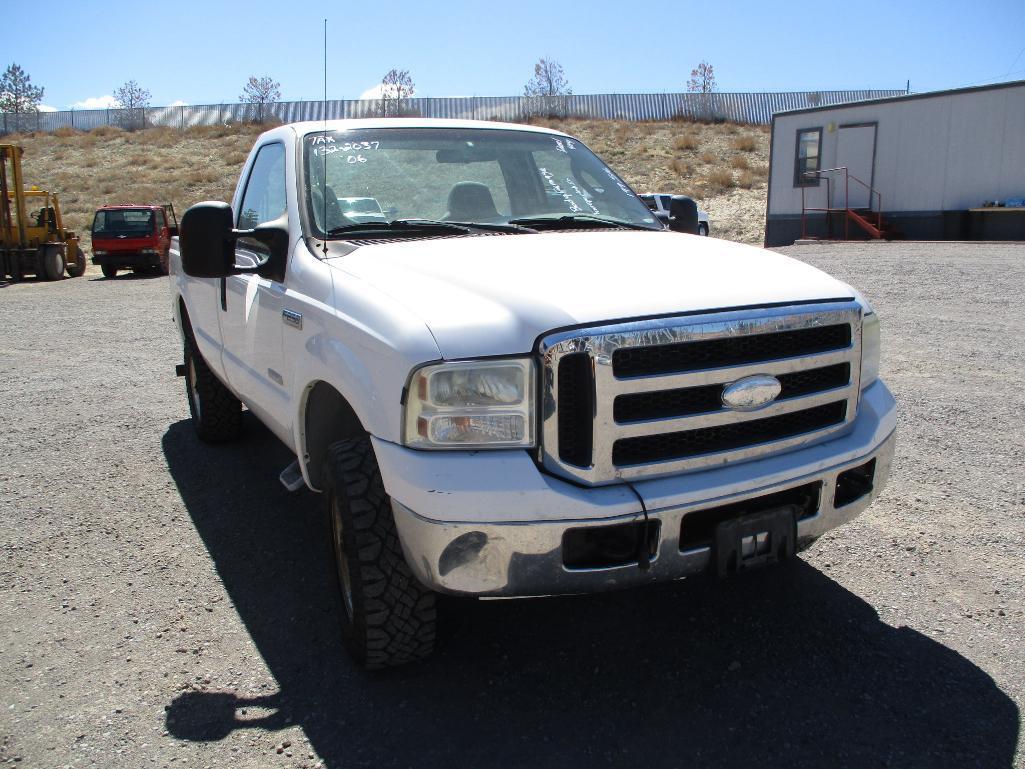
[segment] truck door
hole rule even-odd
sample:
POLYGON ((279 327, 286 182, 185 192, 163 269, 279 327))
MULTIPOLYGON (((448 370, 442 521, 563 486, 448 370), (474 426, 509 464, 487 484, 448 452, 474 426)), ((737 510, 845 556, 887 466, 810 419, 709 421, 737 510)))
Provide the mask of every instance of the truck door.
MULTIPOLYGON (((230 383, 246 403, 278 436, 287 441, 291 425, 289 399, 291 374, 283 369, 283 303, 285 294, 284 275, 266 277, 250 274, 231 276, 225 279, 220 319, 225 371, 230 383)), ((239 210, 235 212, 237 229, 248 229, 278 218, 286 211, 285 152, 282 143, 269 143, 260 148, 246 181, 239 210)), ((237 241, 235 258, 238 265, 255 265, 267 255, 266 246, 252 239, 242 238, 237 241)))
POLYGON ((155 209, 155 216, 156 248, 159 258, 162 271, 166 274, 167 270, 168 250, 170 243, 170 232, 163 209, 155 209))

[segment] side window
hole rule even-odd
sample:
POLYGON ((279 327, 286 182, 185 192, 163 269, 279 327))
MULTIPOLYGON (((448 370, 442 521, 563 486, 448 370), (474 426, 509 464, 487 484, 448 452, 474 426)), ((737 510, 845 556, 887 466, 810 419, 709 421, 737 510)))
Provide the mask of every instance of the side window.
POLYGON ((286 210, 284 148, 281 143, 267 144, 259 150, 246 184, 237 220, 239 229, 251 229, 257 225, 279 218, 286 210))
POLYGON ((158 209, 156 213, 156 229, 158 233, 164 229, 166 225, 165 217, 163 211, 158 209))
POLYGON ((822 127, 809 129, 802 129, 797 132, 794 186, 819 186, 819 175, 808 176, 804 174, 820 170, 820 154, 822 134, 822 127))

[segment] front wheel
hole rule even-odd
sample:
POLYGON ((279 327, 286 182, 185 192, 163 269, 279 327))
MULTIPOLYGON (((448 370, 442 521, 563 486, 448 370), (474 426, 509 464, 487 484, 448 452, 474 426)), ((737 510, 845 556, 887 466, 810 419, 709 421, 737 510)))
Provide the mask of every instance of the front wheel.
POLYGON ((241 431, 241 401, 218 380, 195 347, 194 342, 190 339, 184 345, 186 390, 193 425, 199 438, 205 442, 218 443, 235 439, 241 431))
POLYGON ((433 652, 437 620, 436 595, 417 580, 405 560, 392 512, 391 500, 385 491, 370 439, 364 437, 336 442, 328 449, 326 497, 337 576, 341 593, 343 635, 349 652, 360 665, 370 670, 398 666, 425 658, 433 652))
POLYGON ((81 248, 76 248, 76 252, 72 260, 68 262, 66 267, 68 275, 73 278, 82 276, 87 268, 86 258, 81 248))
POLYGON ((62 278, 66 267, 66 263, 63 249, 59 246, 47 246, 42 249, 41 257, 42 269, 43 276, 47 280, 54 281, 62 278))
POLYGON ((703 223, 699 223, 698 234, 701 236, 709 236, 709 228, 707 224, 703 223))

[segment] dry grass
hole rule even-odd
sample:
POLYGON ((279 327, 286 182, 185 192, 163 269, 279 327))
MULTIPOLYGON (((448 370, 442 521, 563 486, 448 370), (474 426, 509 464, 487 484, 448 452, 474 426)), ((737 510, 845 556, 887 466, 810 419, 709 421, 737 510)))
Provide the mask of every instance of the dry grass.
MULTIPOLYGON (((62 132, 58 135, 33 134, 3 139, 24 145, 26 182, 58 192, 67 224, 85 236, 84 247, 89 250, 88 229, 97 206, 121 202, 172 202, 179 217, 189 205, 202 200, 230 200, 241 167, 256 136, 263 130, 260 126, 219 125, 178 131, 172 128, 152 128, 128 133, 118 127, 102 127, 89 132, 62 132)), ((577 136, 638 191, 689 194, 711 215, 713 235, 758 244, 762 243, 768 151, 768 133, 750 126, 732 127, 721 124, 571 120, 533 120, 577 136), (733 141, 744 136, 755 138, 756 150, 742 151, 749 163, 753 186, 745 188, 744 168, 737 166, 736 182, 729 167, 740 154, 732 146, 733 141)))
POLYGON ((705 189, 711 192, 722 192, 729 189, 734 186, 734 181, 732 172, 727 169, 717 168, 706 173, 702 181, 705 189))
POLYGON ((695 150, 701 145, 698 139, 694 134, 688 133, 675 137, 673 140, 673 148, 677 150, 695 150))
POLYGON ((748 159, 745 155, 736 155, 731 158, 731 165, 734 169, 741 170, 747 170, 750 166, 748 159))
POLYGON ((745 189, 750 189, 754 186, 755 180, 754 175, 748 170, 743 170, 738 176, 736 183, 738 187, 745 189))
POLYGON ((688 162, 678 158, 674 158, 671 164, 671 168, 676 175, 684 179, 689 179, 693 174, 693 166, 688 162))
POLYGON ((91 133, 95 136, 100 137, 110 137, 120 135, 126 133, 122 128, 115 126, 111 126, 102 126, 92 129, 91 133))
POLYGON ((182 131, 164 127, 128 132, 116 127, 103 126, 87 133, 66 131, 6 138, 25 147, 24 163, 27 182, 58 193, 66 224, 83 236, 83 247, 89 251, 88 233, 95 209, 104 204, 131 202, 142 203, 172 203, 179 217, 188 206, 203 199, 230 200, 240 170, 253 140, 262 129, 254 126, 231 127, 220 126, 182 131))
POLYGON ((731 143, 731 147, 736 150, 746 152, 753 152, 758 148, 758 143, 754 135, 746 134, 736 137, 731 143))

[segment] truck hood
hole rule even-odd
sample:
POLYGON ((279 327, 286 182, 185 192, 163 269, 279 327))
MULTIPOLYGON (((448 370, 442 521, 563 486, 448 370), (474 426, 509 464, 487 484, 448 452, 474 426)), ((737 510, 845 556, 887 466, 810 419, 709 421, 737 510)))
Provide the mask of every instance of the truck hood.
POLYGON ((663 315, 757 305, 852 297, 849 286, 804 263, 770 251, 718 239, 672 233, 615 230, 596 232, 551 232, 534 235, 503 235, 412 240, 362 246, 344 256, 328 259, 333 266, 371 284, 420 316, 433 334, 444 358, 452 359, 531 352, 539 336, 558 328, 663 315))

